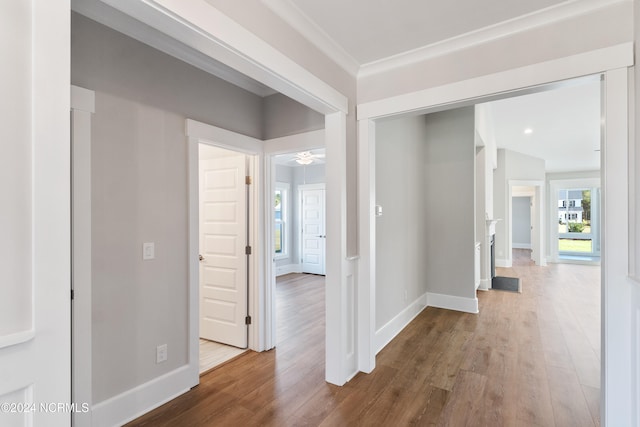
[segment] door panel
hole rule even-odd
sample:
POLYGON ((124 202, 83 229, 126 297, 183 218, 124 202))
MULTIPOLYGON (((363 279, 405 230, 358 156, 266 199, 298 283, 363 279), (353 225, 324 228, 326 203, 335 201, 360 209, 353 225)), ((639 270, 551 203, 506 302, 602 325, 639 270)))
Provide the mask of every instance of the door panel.
POLYGON ((71 394, 70 291, 70 142, 69 121, 70 107, 68 2, 4 0, 0 4, 0 56, 5 66, 0 67, 0 112, 2 119, 0 135, 0 193, 2 200, 0 231, 0 402, 4 405, 0 413, 0 426, 68 426, 72 417, 68 411, 44 412, 27 405, 52 402, 69 403, 71 394))
POLYGON ((230 156, 200 160, 200 252, 203 258, 200 263, 200 336, 206 339, 243 348, 247 346, 247 328, 245 324, 247 295, 247 257, 245 253, 245 247, 247 243, 247 206, 245 177, 246 165, 245 155, 235 154, 230 156))
POLYGON ((302 233, 301 237, 302 259, 302 271, 306 273, 320 274, 325 275, 325 246, 326 242, 325 227, 325 188, 301 189, 301 212, 302 219, 301 223, 302 233))

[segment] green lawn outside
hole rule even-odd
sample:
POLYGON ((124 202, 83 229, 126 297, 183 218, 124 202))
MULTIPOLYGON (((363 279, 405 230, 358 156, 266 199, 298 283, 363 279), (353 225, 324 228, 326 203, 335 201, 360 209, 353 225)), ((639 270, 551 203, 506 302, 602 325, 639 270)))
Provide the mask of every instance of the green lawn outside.
MULTIPOLYGON (((567 233, 567 225, 566 223, 564 224, 559 224, 558 227, 558 231, 560 234, 567 233)), ((585 225, 585 227, 582 233, 589 233, 591 232, 591 228, 590 225, 585 225)))
POLYGON ((592 253, 592 240, 581 240, 563 239, 559 239, 559 251, 564 252, 581 252, 592 253))

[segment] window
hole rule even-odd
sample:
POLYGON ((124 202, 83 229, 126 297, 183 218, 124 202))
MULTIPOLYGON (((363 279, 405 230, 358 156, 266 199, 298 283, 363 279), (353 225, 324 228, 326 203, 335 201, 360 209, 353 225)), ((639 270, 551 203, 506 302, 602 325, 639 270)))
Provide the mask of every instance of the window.
POLYGON ((600 245, 599 240, 599 225, 598 221, 600 198, 599 188, 594 187, 590 188, 558 189, 558 214, 559 218, 558 231, 558 256, 565 256, 590 255, 599 256, 600 245), (591 222, 593 213, 595 221, 591 222), (592 195, 594 203, 592 205, 592 195))
POLYGON ((287 257, 288 251, 287 239, 289 234, 288 231, 288 222, 287 214, 289 207, 288 192, 289 194, 289 184, 285 183, 276 183, 276 188, 274 194, 274 251, 277 258, 283 258, 287 257))

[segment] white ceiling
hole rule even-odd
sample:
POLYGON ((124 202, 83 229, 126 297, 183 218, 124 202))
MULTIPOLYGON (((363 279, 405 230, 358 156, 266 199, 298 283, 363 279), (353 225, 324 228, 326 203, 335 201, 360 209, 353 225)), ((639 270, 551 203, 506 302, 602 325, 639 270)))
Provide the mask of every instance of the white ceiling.
POLYGON ((285 0, 291 3, 320 28, 359 63, 364 64, 445 40, 537 11, 567 1, 559 0, 482 0, 321 0, 285 0))
POLYGON ((600 170, 600 138, 601 126, 600 83, 598 79, 577 80, 563 88, 490 102, 497 146, 544 159, 547 172, 560 172, 594 170, 600 170), (531 134, 524 134, 526 128, 533 130, 531 134))

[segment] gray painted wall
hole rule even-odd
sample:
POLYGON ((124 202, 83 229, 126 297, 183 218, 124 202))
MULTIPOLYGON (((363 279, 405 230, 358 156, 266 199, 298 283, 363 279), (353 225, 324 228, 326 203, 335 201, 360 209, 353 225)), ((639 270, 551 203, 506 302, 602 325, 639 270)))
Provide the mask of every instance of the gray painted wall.
POLYGON ((427 225, 424 217, 429 206, 425 189, 426 177, 426 129, 424 115, 381 122, 376 127, 376 204, 381 205, 384 214, 376 219, 376 330, 378 330, 415 300, 426 292, 428 288, 426 258, 427 225))
POLYGON ((475 240, 474 193, 475 179, 474 114, 473 106, 460 109, 427 115, 379 122, 376 129, 376 203, 382 206, 384 214, 376 219, 376 329, 380 328, 426 292, 474 298, 474 246, 475 240))
POLYGON ((187 363, 187 147, 183 120, 188 117, 255 137, 261 137, 262 117, 262 100, 258 97, 74 13, 72 23, 72 84, 96 90, 96 112, 92 118, 92 178, 93 322, 92 326, 93 400, 98 403, 173 370, 187 363), (156 259, 142 262, 142 242, 155 242, 156 259), (168 362, 155 364, 156 345, 168 344, 168 362))
POLYGON ((544 160, 509 150, 498 149, 498 167, 494 172, 494 214, 496 219, 502 219, 496 225, 496 235, 495 239, 496 259, 507 260, 511 260, 511 254, 508 253, 512 243, 508 241, 508 235, 507 231, 511 226, 509 219, 509 193, 508 188, 510 180, 539 181, 545 181, 545 164, 544 160))
POLYGON ((427 225, 426 242, 427 248, 426 257, 423 261, 427 270, 427 280, 429 292, 475 299, 474 273, 475 219, 474 213, 475 189, 475 137, 474 106, 426 115, 427 138, 425 190, 429 206, 423 219, 427 225))
POLYGON ((279 137, 292 135, 315 130, 324 129, 324 125, 325 116, 279 93, 263 98, 263 114, 262 139, 266 140, 279 137))
POLYGON ((82 16, 74 13, 72 17, 72 63, 71 82, 75 85, 121 97, 133 101, 236 132, 258 138, 262 137, 262 98, 185 63, 82 16))
POLYGON ((531 197, 519 197, 512 197, 512 218, 513 222, 512 227, 512 237, 513 247, 531 245, 531 197))

